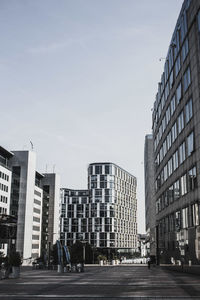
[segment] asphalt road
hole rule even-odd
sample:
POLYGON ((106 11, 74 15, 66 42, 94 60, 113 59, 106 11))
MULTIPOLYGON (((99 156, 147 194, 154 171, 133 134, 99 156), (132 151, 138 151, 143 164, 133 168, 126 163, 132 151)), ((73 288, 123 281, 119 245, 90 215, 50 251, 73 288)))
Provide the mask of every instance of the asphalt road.
POLYGON ((108 266, 102 267, 96 266, 86 267, 84 273, 66 273, 60 274, 55 271, 38 270, 24 271, 19 279, 9 279, 0 281, 0 300, 9 299, 17 300, 26 299, 81 299, 97 299, 123 299, 121 300, 133 299, 200 299, 200 276, 196 275, 168 271, 158 267, 152 267, 149 271, 147 266, 125 266, 108 266))

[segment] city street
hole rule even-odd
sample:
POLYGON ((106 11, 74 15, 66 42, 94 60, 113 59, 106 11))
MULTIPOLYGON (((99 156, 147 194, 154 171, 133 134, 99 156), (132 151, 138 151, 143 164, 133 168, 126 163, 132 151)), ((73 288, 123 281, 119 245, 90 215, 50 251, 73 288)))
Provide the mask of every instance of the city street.
POLYGON ((129 298, 138 299, 200 299, 200 280, 199 276, 188 274, 164 270, 158 267, 153 267, 149 270, 146 266, 108 266, 107 267, 91 266, 86 267, 84 273, 69 273, 59 274, 55 271, 38 270, 22 271, 20 279, 10 279, 0 281, 0 299, 50 299, 58 299, 63 298, 75 300, 79 298, 84 299, 131 299, 129 298))

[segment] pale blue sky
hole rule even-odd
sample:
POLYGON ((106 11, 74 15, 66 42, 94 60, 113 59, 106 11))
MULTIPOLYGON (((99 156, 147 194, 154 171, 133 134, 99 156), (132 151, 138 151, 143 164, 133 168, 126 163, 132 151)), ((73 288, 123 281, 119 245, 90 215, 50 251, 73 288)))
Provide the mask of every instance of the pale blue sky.
POLYGON ((1 124, 0 133, 2 146, 10 150, 30 149, 30 139, 33 143, 37 156, 38 171, 47 171, 52 172, 55 164, 55 170, 60 173, 63 187, 76 188, 87 188, 87 167, 90 162, 109 161, 116 163, 137 177, 138 218, 139 232, 144 232, 144 200, 143 159, 144 135, 151 132, 151 111, 157 90, 157 85, 163 70, 164 60, 159 61, 159 57, 165 57, 183 0, 21 0, 0 0, 0 34, 1 38, 0 57, 0 82, 1 104, 0 114, 1 124))

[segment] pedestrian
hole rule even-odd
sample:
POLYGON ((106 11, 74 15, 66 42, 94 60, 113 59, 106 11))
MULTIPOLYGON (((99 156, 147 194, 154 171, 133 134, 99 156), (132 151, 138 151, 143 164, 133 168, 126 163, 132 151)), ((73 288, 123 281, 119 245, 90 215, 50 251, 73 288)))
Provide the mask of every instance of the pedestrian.
POLYGON ((150 267, 151 261, 149 257, 147 259, 148 269, 150 269, 150 267))

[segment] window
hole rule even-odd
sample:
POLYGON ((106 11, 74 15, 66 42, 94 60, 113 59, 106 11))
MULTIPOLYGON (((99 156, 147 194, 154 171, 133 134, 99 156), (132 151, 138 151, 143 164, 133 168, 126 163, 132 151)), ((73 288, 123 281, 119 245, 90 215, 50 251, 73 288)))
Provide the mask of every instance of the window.
POLYGON ((178 117, 178 133, 179 133, 183 130, 184 126, 184 117, 183 110, 178 117))
POLYGON ((166 128, 166 120, 165 115, 162 121, 162 128, 163 134, 166 128))
POLYGON ((167 152, 167 142, 166 139, 163 143, 163 155, 165 158, 165 156, 167 152))
POLYGON ((182 62, 184 62, 184 61, 187 56, 189 49, 188 43, 188 39, 186 39, 182 47, 182 62))
POLYGON ((194 132, 191 132, 189 136, 187 138, 187 152, 188 156, 190 156, 194 150, 194 132))
POLYGON ((171 116, 170 107, 169 105, 166 111, 166 124, 168 124, 170 120, 171 116))
POLYGON ((172 158, 170 158, 168 162, 168 175, 170 176, 171 175, 173 171, 173 167, 172 158))
POLYGON ((185 107, 185 117, 186 123, 188 123, 192 117, 193 115, 192 100, 191 98, 186 104, 185 107))
POLYGON ((183 80, 184 92, 187 90, 191 82, 190 70, 189 66, 183 76, 183 80))
POLYGON ((187 32, 187 23, 186 10, 185 10, 182 15, 181 18, 181 26, 180 30, 181 36, 181 41, 182 43, 187 32))
POLYGON ((173 155, 173 167, 175 171, 178 167, 178 149, 173 155))
POLYGON ((176 38, 175 36, 176 40, 175 41, 176 47, 174 47, 174 51, 175 55, 176 56, 180 48, 180 30, 178 29, 176 33, 176 38))
POLYGON ((188 183, 189 189, 190 191, 195 189, 196 187, 197 189, 197 177, 196 170, 196 166, 194 167, 193 168, 189 170, 188 175, 188 183))
POLYGON ((181 165, 185 159, 186 155, 185 157, 185 142, 184 142, 180 145, 179 150, 179 159, 181 165))
POLYGON ((170 91, 172 87, 174 82, 174 75, 173 74, 175 73, 171 72, 169 80, 169 85, 170 91))
POLYGON ((188 228, 188 207, 187 207, 183 209, 182 210, 182 227, 184 228, 188 228))
POLYGON ((172 127, 171 134, 172 132, 172 143, 176 140, 177 136, 177 131, 176 122, 172 127))
POLYGON ((160 150, 159 155, 160 153, 160 163, 163 159, 163 147, 161 147, 160 150))
POLYGON ((180 70, 181 66, 181 64, 180 55, 179 55, 176 60, 175 65, 175 76, 177 77, 178 74, 180 70))
POLYGON ((164 167, 164 181, 166 181, 168 177, 168 167, 167 163, 164 167))
POLYGON ((172 144, 172 141, 171 130, 167 136, 167 149, 169 150, 170 149, 172 144))
POLYGON ((180 184, 178 179, 174 184, 174 200, 177 200, 180 196, 180 184))
POLYGON ((199 225, 199 208, 197 203, 196 203, 192 205, 192 226, 199 225))
POLYGON ((180 82, 176 90, 176 94, 177 104, 178 105, 181 99, 182 95, 182 87, 181 82, 180 82))
POLYGON ((112 172, 112 166, 110 165, 105 165, 105 174, 111 174, 112 172))
POLYGON ((176 102, 175 96, 176 95, 174 95, 171 100, 171 114, 172 116, 174 112, 176 107, 176 103, 175 100, 176 102))
POLYGON ((102 174, 102 166, 95 166, 95 174, 102 174))
POLYGON ((168 197, 169 203, 173 203, 174 199, 174 186, 173 185, 169 187, 168 192, 168 197))
POLYGON ((187 192, 187 177, 185 173, 181 178, 181 194, 182 196, 186 194, 187 192))

